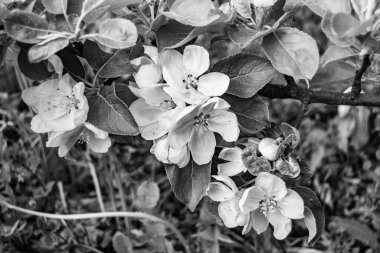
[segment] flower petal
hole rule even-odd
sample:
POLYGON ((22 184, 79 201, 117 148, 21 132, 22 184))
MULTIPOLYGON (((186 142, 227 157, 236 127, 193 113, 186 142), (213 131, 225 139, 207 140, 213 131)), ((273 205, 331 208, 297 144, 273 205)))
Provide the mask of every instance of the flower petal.
POLYGON ((144 54, 148 55, 150 58, 151 59, 152 59, 154 63, 158 64, 159 57, 158 48, 153 46, 149 46, 143 45, 144 49, 144 54))
POLYGON ((286 217, 281 214, 279 210, 276 210, 276 211, 268 213, 267 217, 269 222, 273 225, 274 229, 273 233, 275 238, 279 240, 282 240, 286 238, 290 232, 292 227, 291 219, 286 217))
POLYGON ((266 231, 269 224, 269 221, 261 211, 260 209, 257 209, 252 212, 251 213, 252 222, 252 226, 257 233, 257 234, 261 234, 262 232, 266 231))
POLYGON ((37 114, 37 115, 32 118, 31 125, 31 130, 37 133, 44 133, 52 131, 52 128, 42 119, 40 115, 37 114))
POLYGON ((148 88, 141 89, 139 93, 142 98, 144 98, 146 103, 152 106, 158 107, 161 103, 165 102, 165 100, 169 100, 171 99, 170 97, 163 89, 164 86, 161 84, 155 84, 157 85, 153 85, 148 88))
POLYGON ((189 143, 189 148, 191 152, 193 160, 199 165, 206 164, 211 161, 213 155, 215 151, 216 141, 214 133, 205 128, 205 127, 201 125, 197 127, 193 127, 189 143))
POLYGON ((208 187, 207 192, 207 194, 213 201, 220 202, 226 201, 234 197, 234 192, 228 187, 224 184, 219 182, 211 182, 208 187))
POLYGON ((218 209, 218 213, 223 222, 226 227, 231 228, 238 226, 236 223, 236 219, 237 213, 234 212, 231 208, 229 201, 226 201, 219 203, 218 209))
POLYGON ((208 70, 210 63, 209 54, 205 48, 195 45, 189 45, 184 49, 183 60, 183 65, 185 68, 187 72, 185 73, 191 74, 197 77, 198 77, 208 70))
POLYGON ((96 127, 93 124, 86 122, 84 124, 85 127, 93 132, 95 138, 104 139, 108 137, 108 133, 107 132, 100 129, 96 127))
POLYGON ((136 100, 131 104, 129 108, 136 122, 139 126, 145 126, 150 124, 156 122, 161 114, 166 111, 151 106, 143 99, 141 98, 136 100))
POLYGON ((161 66, 154 64, 147 64, 149 65, 144 65, 140 67, 139 71, 136 73, 134 77, 138 86, 143 89, 146 88, 150 87, 160 82, 162 78, 161 66))
POLYGON ((219 133, 223 138, 225 140, 228 142, 232 142, 237 140, 239 136, 240 130, 238 125, 238 121, 236 116, 234 113, 223 110, 214 110, 210 115, 210 117, 208 123, 208 127, 211 131, 219 133))
POLYGON ((169 149, 169 161, 172 163, 176 164, 181 168, 185 167, 189 162, 190 160, 190 152, 186 144, 185 146, 180 149, 175 149, 171 147, 169 149))
POLYGON ((161 123, 157 121, 147 125, 138 127, 142 137, 146 140, 154 140, 163 136, 168 133, 168 129, 166 125, 159 124, 161 123))
POLYGON ((300 219, 304 217, 304 202, 300 195, 296 192, 294 190, 288 189, 287 191, 287 195, 281 199, 277 202, 278 206, 279 207, 282 214, 287 217, 293 219, 300 219))
POLYGON ((230 80, 228 76, 224 74, 215 72, 211 72, 204 75, 199 78, 198 85, 198 91, 208 96, 220 96, 224 94, 227 90, 229 85, 230 80))
POLYGON ((168 139, 169 137, 169 145, 175 149, 179 149, 186 145, 190 140, 195 121, 194 122, 194 117, 197 113, 196 107, 187 106, 179 115, 179 118, 172 128, 169 132, 168 139))
POLYGON ((107 137, 103 139, 97 138, 92 134, 90 134, 90 137, 88 142, 88 146, 93 152, 98 153, 106 153, 111 146, 111 141, 109 137, 107 137))
POLYGON ((182 79, 184 75, 183 68, 183 58, 182 54, 175 50, 169 49, 161 53, 159 61, 162 67, 163 76, 164 80, 168 83, 169 86, 175 87, 181 91, 185 90, 185 85, 183 85, 183 83, 182 79))
POLYGON ((218 171, 218 175, 228 176, 229 177, 237 175, 242 172, 244 172, 248 169, 241 163, 237 162, 228 162, 226 163, 219 164, 217 165, 218 171))
POLYGON ((234 181, 230 178, 226 176, 218 175, 213 175, 212 177, 219 181, 223 182, 226 185, 231 189, 234 193, 238 191, 238 189, 234 181))
POLYGON ((241 162, 242 160, 241 156, 242 154, 242 149, 238 147, 236 147, 230 148, 226 147, 222 149, 222 150, 219 154, 218 158, 226 161, 237 162, 241 162))
POLYGON ((282 198, 287 194, 287 190, 285 182, 283 180, 276 176, 267 172, 262 172, 257 176, 256 180, 255 185, 259 187, 269 196, 274 197, 274 200, 278 201, 282 198))
POLYGON ((169 163, 168 157, 169 151, 168 137, 163 137, 156 140, 154 140, 154 144, 151 149, 151 151, 159 161, 166 163, 169 163))
POLYGON ((265 192, 260 188, 256 186, 252 186, 252 187, 245 189, 241 198, 239 202, 240 209, 245 213, 248 213, 259 208, 260 207, 260 203, 264 198, 265 200, 265 192))

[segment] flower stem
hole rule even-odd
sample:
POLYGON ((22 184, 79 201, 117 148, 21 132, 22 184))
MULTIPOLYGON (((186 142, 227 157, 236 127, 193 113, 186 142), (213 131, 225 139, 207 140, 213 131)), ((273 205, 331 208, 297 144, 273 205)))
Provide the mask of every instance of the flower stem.
POLYGON ((100 208, 101 212, 105 212, 105 209, 103 199, 101 193, 100 187, 98 179, 96 172, 96 170, 92 162, 90 161, 88 162, 88 166, 90 170, 90 171, 94 184, 98 201, 100 208))
POLYGON ((190 253, 190 250, 185 239, 178 229, 174 227, 171 223, 152 215, 141 212, 105 212, 95 213, 73 214, 54 214, 35 211, 22 208, 11 204, 7 202, 0 198, 0 204, 2 204, 9 209, 28 214, 35 216, 53 219, 73 220, 94 219, 98 218, 123 217, 127 217, 135 219, 144 219, 160 223, 168 227, 177 236, 179 240, 182 244, 184 248, 186 253, 190 253))

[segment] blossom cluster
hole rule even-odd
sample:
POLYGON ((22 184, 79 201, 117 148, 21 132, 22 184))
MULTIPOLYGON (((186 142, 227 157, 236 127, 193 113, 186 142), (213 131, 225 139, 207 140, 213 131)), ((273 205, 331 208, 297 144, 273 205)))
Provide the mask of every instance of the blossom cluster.
POLYGON ((229 111, 230 106, 226 101, 219 97, 227 91, 230 79, 227 75, 215 72, 206 73, 210 65, 209 53, 202 47, 194 45, 189 45, 184 49, 183 54, 175 50, 169 49, 159 54, 156 47, 144 46, 146 56, 138 58, 132 62, 136 68, 135 83, 130 83, 130 89, 139 98, 131 104, 130 109, 138 125, 142 137, 147 140, 153 140, 154 144, 151 151, 161 162, 175 164, 181 167, 186 166, 191 158, 199 165, 206 164, 210 162, 215 151, 216 143, 215 133, 220 134, 224 140, 229 142, 236 141, 239 136, 239 128, 236 115, 229 111))
POLYGON ((26 104, 32 108, 36 114, 33 118, 31 124, 31 129, 37 133, 48 133, 48 140, 46 144, 47 147, 58 147, 58 156, 65 157, 76 142, 85 142, 92 151, 100 153, 105 153, 112 144, 107 132, 99 129, 86 121, 89 108, 88 101, 84 94, 85 85, 82 82, 76 83, 72 80, 68 73, 56 79, 52 79, 44 82, 37 86, 25 89, 22 94, 22 98, 26 104))

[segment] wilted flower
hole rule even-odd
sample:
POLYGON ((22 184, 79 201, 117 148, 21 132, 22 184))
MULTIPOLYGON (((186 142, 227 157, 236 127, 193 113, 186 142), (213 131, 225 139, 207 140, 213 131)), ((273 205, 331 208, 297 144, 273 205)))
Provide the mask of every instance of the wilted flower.
POLYGON ((89 109, 87 99, 84 95, 84 85, 82 82, 74 84, 70 83, 70 76, 67 74, 58 79, 49 80, 37 86, 26 89, 22 92, 22 97, 25 103, 32 107, 32 108, 37 114, 32 120, 31 127, 34 132, 41 133, 49 132, 51 131, 62 132, 71 130, 84 123, 87 118, 87 114, 89 109))
POLYGON ((196 106, 188 106, 182 111, 177 121, 169 132, 169 145, 176 149, 180 149, 188 144, 189 149, 195 162, 200 165, 210 162, 215 151, 216 141, 214 133, 215 132, 219 133, 223 139, 229 142, 236 141, 239 135, 239 128, 237 118, 234 113, 227 111, 230 106, 225 100, 215 97, 203 104, 196 106))
POLYGON ((228 176, 229 177, 234 176, 242 172, 246 172, 248 170, 247 169, 244 165, 242 158, 242 154, 243 150, 241 148, 237 147, 232 147, 234 148, 223 148, 218 157, 219 158, 229 162, 219 164, 217 165, 218 171, 218 175, 228 176))
POLYGON ((48 140, 46 144, 47 147, 58 147, 58 155, 63 158, 69 151, 77 142, 82 143, 87 143, 88 147, 94 152, 99 153, 106 153, 111 145, 111 141, 109 137, 107 132, 97 128, 89 123, 85 122, 83 125, 76 128, 70 131, 60 132, 50 132, 48 140))
POLYGON ((183 97, 186 103, 191 104, 200 104, 206 101, 211 97, 220 96, 227 91, 229 84, 229 77, 225 74, 214 72, 204 74, 208 69, 210 64, 209 53, 202 47, 194 45, 189 45, 184 50, 184 55, 175 50, 167 50, 162 53, 160 57, 160 63, 163 69, 163 76, 165 80, 171 87, 175 87, 183 97))
POLYGON ((292 226, 291 219, 300 219, 304 217, 304 204, 303 200, 298 193, 291 189, 287 189, 284 181, 278 177, 266 172, 262 172, 256 177, 255 185, 245 190, 239 202, 239 206, 244 213, 251 213, 251 218, 250 222, 252 226, 259 235, 267 229, 269 223, 273 225, 274 229, 274 235, 277 239, 282 240, 290 233, 292 226))
POLYGON ((238 190, 235 183, 228 177, 219 175, 217 176, 212 176, 217 180, 222 182, 211 182, 207 190, 207 194, 213 201, 220 202, 218 206, 218 213, 226 227, 231 228, 238 226, 245 226, 243 231, 247 229, 248 224, 249 220, 249 214, 242 212, 239 207, 239 199, 241 198, 242 192, 238 190))
POLYGON ((186 145, 180 149, 175 149, 169 146, 167 135, 153 141, 153 145, 151 148, 151 153, 153 153, 160 162, 171 164, 176 164, 181 168, 187 165, 190 159, 190 152, 186 145))

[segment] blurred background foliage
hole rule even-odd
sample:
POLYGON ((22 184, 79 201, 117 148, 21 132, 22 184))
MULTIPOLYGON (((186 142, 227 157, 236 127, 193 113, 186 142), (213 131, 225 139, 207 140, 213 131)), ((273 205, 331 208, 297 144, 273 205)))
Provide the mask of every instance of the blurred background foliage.
MULTIPOLYGON (((380 222, 380 112, 377 108, 332 106, 313 104, 309 108, 300 126, 302 143, 298 148, 299 157, 308 161, 314 174, 306 184, 318 195, 324 207, 326 218, 325 232, 314 248, 307 248, 308 232, 303 223, 296 221, 292 232, 286 240, 277 242, 269 231, 259 236, 252 232, 245 236, 241 236, 241 228, 228 229, 202 204, 193 214, 175 198, 161 163, 150 154, 150 143, 139 138, 131 138, 130 142, 122 144, 115 143, 106 155, 91 154, 91 159, 98 175, 106 211, 143 211, 164 219, 173 224, 187 239, 192 252, 269 252, 305 253, 336 252, 374 253, 379 247, 380 222)), ((11 61, 6 61, 0 72, 0 196, 10 202, 29 209, 53 213, 83 213, 100 211, 89 167, 85 159, 88 154, 83 145, 77 144, 72 154, 76 162, 58 158, 56 150, 43 148, 46 136, 35 134, 30 129, 29 124, 33 114, 20 99, 20 89, 29 82, 20 76, 11 61)), ((137 252, 181 252, 181 246, 174 235, 161 224, 120 218, 77 221, 46 220, 22 214, 0 207, 0 252, 137 252)), ((322 56, 328 45, 327 40, 319 28, 320 18, 305 8, 298 12, 294 20, 296 26, 316 39, 322 56)), ((294 122, 301 104, 291 100, 275 100, 270 101, 271 116, 273 122, 294 122)), ((237 52, 238 46, 224 40, 203 40, 211 42, 208 46, 214 61, 237 52)), ((341 82, 337 85, 323 84, 323 79, 336 73, 326 70, 325 76, 316 77, 311 84, 315 88, 321 88, 342 91, 351 81, 341 82)), ((378 88, 369 82, 366 87, 373 90, 378 88)))

